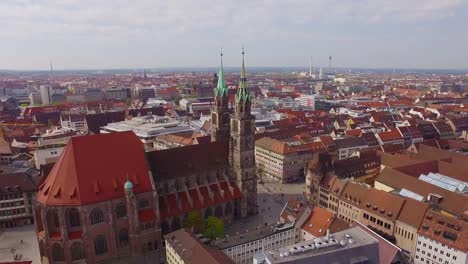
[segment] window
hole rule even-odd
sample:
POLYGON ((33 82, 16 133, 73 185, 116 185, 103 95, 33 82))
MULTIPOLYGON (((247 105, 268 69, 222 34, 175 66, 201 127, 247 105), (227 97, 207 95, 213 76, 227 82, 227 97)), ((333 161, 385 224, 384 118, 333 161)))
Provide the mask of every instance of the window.
POLYGON ((79 212, 76 208, 72 208, 70 209, 68 214, 70 227, 79 227, 80 225, 80 217, 79 212))
POLYGON ((127 229, 122 229, 121 231, 120 229, 119 236, 119 243, 120 247, 124 247, 128 246, 129 242, 129 238, 127 229))
POLYGON ((65 260, 64 255, 63 249, 61 245, 57 243, 53 245, 52 250, 53 257, 54 261, 63 261, 65 260))
POLYGON ((106 253, 107 253, 107 245, 105 237, 103 235, 98 235, 94 241, 95 254, 98 255, 102 255, 106 253))
POLYGON ((104 220, 103 214, 101 209, 97 208, 94 208, 91 212, 91 224, 97 224, 103 222, 104 220))
POLYGON ((124 203, 122 202, 118 204, 116 208, 116 212, 117 218, 121 218, 125 217, 127 213, 126 211, 126 207, 124 203))
POLYGON ((85 258, 84 251, 82 244, 78 242, 74 242, 71 247, 71 252, 72 260, 78 260, 83 259, 85 258))

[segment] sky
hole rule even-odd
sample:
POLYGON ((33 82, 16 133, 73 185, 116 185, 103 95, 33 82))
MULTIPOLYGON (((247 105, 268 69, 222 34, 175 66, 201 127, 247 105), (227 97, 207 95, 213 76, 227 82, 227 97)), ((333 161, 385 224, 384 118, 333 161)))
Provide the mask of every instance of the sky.
POLYGON ((308 67, 311 55, 316 67, 328 65, 328 57, 332 55, 334 67, 468 69, 468 0, 229 0, 12 0, 0 0, 0 69, 19 70, 48 69, 51 60, 55 69, 160 68, 171 67, 210 67, 219 65, 219 52, 223 49, 225 66, 241 66, 241 46, 245 46, 247 67, 308 67))

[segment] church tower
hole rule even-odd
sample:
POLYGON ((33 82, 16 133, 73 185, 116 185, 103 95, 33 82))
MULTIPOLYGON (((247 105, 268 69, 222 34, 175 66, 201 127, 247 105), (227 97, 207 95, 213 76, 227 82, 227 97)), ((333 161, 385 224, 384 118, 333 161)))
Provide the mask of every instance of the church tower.
POLYGON ((239 216, 244 217, 248 215, 257 214, 257 181, 255 165, 255 155, 254 151, 255 143, 254 135, 255 131, 255 118, 251 113, 251 103, 252 99, 250 93, 247 88, 246 79, 244 59, 244 50, 242 50, 242 64, 240 82, 235 98, 235 112, 231 119, 230 159, 232 169, 233 169, 235 179, 242 193, 242 198, 239 205, 236 209, 239 216))
POLYGON ((229 141, 230 125, 230 116, 228 104, 229 104, 228 93, 228 89, 225 84, 223 65, 222 57, 223 55, 221 51, 221 63, 219 72, 217 80, 217 85, 214 90, 214 106, 211 112, 211 121, 212 126, 211 137, 212 141, 229 141))

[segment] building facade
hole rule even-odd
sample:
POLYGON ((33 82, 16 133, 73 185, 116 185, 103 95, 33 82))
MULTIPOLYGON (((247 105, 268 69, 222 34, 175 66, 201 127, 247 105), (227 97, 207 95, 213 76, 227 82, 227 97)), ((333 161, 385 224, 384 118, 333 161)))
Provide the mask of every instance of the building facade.
POLYGON ((158 261, 161 246, 161 235, 159 223, 156 217, 157 200, 153 198, 157 196, 152 185, 138 139, 129 132, 111 135, 72 138, 61 157, 45 180, 39 187, 35 212, 37 235, 42 263, 94 263, 119 259, 134 259, 158 261), (110 148, 110 144, 120 140, 127 147, 123 148, 110 148), (106 169, 100 170, 90 165, 86 161, 92 159, 106 169))
POLYGON ((211 246, 215 247, 223 252, 237 264, 250 264, 255 254, 263 250, 272 250, 293 244, 299 241, 299 231, 297 231, 294 223, 284 223, 280 224, 275 224, 267 226, 263 226, 257 229, 253 230, 231 237, 217 240, 212 242, 211 246))
POLYGON ((32 169, 28 169, 8 167, 2 167, 2 172, 0 175, 0 228, 7 228, 31 224, 34 224, 33 209, 33 205, 35 200, 35 196, 37 188, 34 179, 38 177, 39 172, 32 169))

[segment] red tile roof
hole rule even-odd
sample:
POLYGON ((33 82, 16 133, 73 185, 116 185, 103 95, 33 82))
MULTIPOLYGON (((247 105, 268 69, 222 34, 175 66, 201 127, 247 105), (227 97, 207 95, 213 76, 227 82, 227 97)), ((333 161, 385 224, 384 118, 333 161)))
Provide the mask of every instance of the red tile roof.
POLYGON ((302 227, 303 230, 315 237, 320 237, 324 236, 331 225, 334 217, 332 213, 325 209, 320 207, 314 207, 311 213, 306 221, 302 227))
POLYGON ((156 216, 153 208, 149 208, 147 209, 143 209, 138 212, 140 222, 144 223, 147 222, 151 222, 155 220, 156 216))
POLYGON ((150 192, 152 188, 142 146, 140 141, 132 131, 71 138, 61 156, 46 179, 39 188, 37 199, 41 203, 49 205, 85 205, 122 197, 125 195, 123 186, 127 180, 133 181, 135 193, 150 192))
POLYGON ((224 201, 223 197, 222 197, 217 184, 211 184, 210 186, 211 192, 212 190, 215 205, 223 203, 224 201))
POLYGON ((422 235, 446 245, 449 247, 452 247, 463 252, 466 252, 468 248, 468 224, 464 220, 457 218, 449 217, 438 212, 432 210, 428 210, 418 231, 418 234, 422 235))
POLYGON ((80 230, 81 231, 77 231, 69 232, 68 235, 69 240, 78 239, 80 239, 82 236, 82 231, 80 230))
POLYGON ((167 199, 169 207, 168 209, 169 209, 168 213, 168 217, 176 216, 176 215, 180 214, 180 212, 178 204, 176 195, 173 193, 167 195, 167 199))
POLYGON ((198 194, 198 193, 196 189, 190 189, 189 192, 191 198, 193 202, 193 206, 195 209, 199 209, 203 208, 203 205, 198 194))
POLYGON ((396 140, 400 140, 403 139, 401 135, 397 129, 393 129, 393 130, 378 133, 378 135, 383 142, 396 140))
POLYGON ((203 203, 204 207, 208 207, 213 205, 214 203, 209 194, 208 189, 206 186, 202 186, 201 188, 200 186, 200 192, 202 195, 203 199, 203 203))
POLYGON ((225 181, 221 182, 220 183, 220 184, 224 199, 227 201, 233 199, 233 195, 232 197, 231 192, 229 189, 228 183, 225 181))
POLYGON ((190 212, 192 210, 192 206, 191 206, 188 198, 186 192, 179 192, 178 194, 181 206, 181 211, 185 212, 186 213, 190 212))

